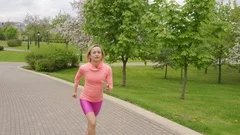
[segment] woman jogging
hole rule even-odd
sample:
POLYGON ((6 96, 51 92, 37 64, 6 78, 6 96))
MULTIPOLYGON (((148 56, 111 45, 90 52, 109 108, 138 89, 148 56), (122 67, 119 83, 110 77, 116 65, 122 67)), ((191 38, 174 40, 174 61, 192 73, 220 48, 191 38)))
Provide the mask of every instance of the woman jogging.
POLYGON ((87 131, 87 135, 96 135, 96 117, 98 114, 101 108, 103 100, 103 92, 104 90, 111 91, 113 88, 112 75, 112 71, 111 67, 105 64, 104 64, 103 60, 105 56, 103 49, 98 45, 93 45, 88 49, 87 56, 88 63, 81 65, 78 70, 75 77, 74 87, 74 91, 72 95, 73 98, 77 98, 77 93, 79 82, 82 77, 84 77, 85 82, 82 90, 80 96, 80 104, 83 111, 88 121, 87 131))

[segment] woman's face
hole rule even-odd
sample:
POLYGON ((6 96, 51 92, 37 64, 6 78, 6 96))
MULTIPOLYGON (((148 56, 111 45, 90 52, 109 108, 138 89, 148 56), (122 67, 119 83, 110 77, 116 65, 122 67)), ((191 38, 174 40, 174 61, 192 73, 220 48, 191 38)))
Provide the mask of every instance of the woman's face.
POLYGON ((92 48, 92 49, 90 53, 90 57, 88 58, 90 58, 92 62, 97 62, 102 61, 102 52, 100 47, 96 47, 92 48))

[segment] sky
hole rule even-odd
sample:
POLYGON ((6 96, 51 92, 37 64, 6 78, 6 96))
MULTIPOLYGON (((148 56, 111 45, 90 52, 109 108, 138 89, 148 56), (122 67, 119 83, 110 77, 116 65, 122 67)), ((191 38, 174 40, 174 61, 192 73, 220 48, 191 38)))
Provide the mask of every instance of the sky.
POLYGON ((34 15, 39 15, 40 17, 41 18, 46 17, 55 18, 55 17, 60 11, 68 13, 73 16, 76 16, 76 11, 73 10, 71 6, 70 2, 73 2, 73 0, 0 0, 0 22, 12 21, 17 22, 23 22, 23 21, 27 14, 34 15))
MULTIPOLYGON (((34 15, 39 15, 40 17, 41 18, 46 17, 55 18, 55 17, 60 11, 68 13, 73 16, 76 16, 76 11, 73 10, 70 4, 70 2, 73 2, 73 0, 0 0, 0 22, 4 22, 8 21, 15 22, 23 22, 23 21, 27 14, 34 15)), ((184 0, 175 0, 180 4, 182 4, 184 0)), ((240 0, 237 0, 237 1, 240 6, 240 0)), ((223 0, 223 1, 227 2, 229 0, 223 0)), ((221 1, 222 0, 217 0, 217 1, 221 1)))

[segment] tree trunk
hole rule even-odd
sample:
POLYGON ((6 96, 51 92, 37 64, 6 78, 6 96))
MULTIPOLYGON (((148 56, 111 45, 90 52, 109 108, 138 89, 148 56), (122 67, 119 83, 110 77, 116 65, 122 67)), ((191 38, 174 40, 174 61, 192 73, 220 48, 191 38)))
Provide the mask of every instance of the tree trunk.
POLYGON ((80 62, 84 61, 83 60, 82 48, 81 47, 80 54, 80 62))
POLYGON ((35 36, 35 46, 37 46, 37 45, 38 40, 37 42, 37 36, 35 36))
POLYGON ((206 67, 205 69, 205 73, 206 75, 208 71, 208 67, 206 67))
POLYGON ((126 85, 126 64, 128 60, 128 58, 124 58, 124 56, 122 56, 123 67, 122 74, 123 72, 122 81, 122 87, 125 87, 126 85))
POLYGON ((218 80, 218 84, 221 84, 222 82, 221 76, 222 78, 221 73, 222 69, 221 71, 222 67, 222 61, 223 51, 223 47, 221 44, 220 48, 219 59, 219 64, 218 62, 219 66, 218 64, 219 68, 218 80))
POLYGON ((50 42, 49 39, 49 31, 47 31, 47 42, 48 46, 50 42))
POLYGON ((182 84, 183 72, 183 68, 181 68, 181 74, 180 78, 181 76, 180 80, 180 84, 182 84))
POLYGON ((34 36, 35 42, 35 46, 37 46, 37 30, 35 26, 34 29, 34 36))
POLYGON ((219 61, 219 72, 218 79, 218 83, 221 84, 221 72, 222 64, 222 60, 220 56, 219 61))
POLYGON ((65 39, 66 47, 67 49, 68 47, 68 42, 69 44, 68 40, 65 39))
POLYGON ((167 77, 167 74, 168 66, 166 63, 165 68, 165 75, 164 79, 168 78, 167 77))
POLYGON ((185 55, 184 62, 184 81, 182 90, 181 97, 179 98, 184 99, 185 97, 185 92, 187 81, 187 70, 188 68, 187 59, 185 55))

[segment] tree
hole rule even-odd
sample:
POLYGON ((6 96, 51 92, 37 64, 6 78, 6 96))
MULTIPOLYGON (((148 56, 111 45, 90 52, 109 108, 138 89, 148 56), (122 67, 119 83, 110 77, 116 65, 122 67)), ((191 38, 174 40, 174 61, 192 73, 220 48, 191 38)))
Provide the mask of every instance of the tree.
MULTIPOLYGON (((64 37, 60 34, 62 34, 61 31, 58 30, 60 27, 61 29, 65 21, 70 20, 71 18, 70 14, 60 11, 56 16, 51 22, 51 28, 50 32, 52 36, 53 39, 55 40, 59 40, 59 39, 68 41, 69 40, 65 39, 67 37, 64 37)), ((66 43, 68 43, 67 41, 66 43)))
POLYGON ((201 34, 201 30, 203 27, 203 25, 207 25, 211 19, 213 15, 213 11, 215 7, 215 1, 213 0, 206 0, 202 1, 196 0, 186 0, 186 4, 183 7, 182 11, 183 15, 183 19, 181 23, 182 24, 179 28, 180 33, 178 39, 179 43, 178 45, 172 47, 176 47, 177 54, 178 54, 176 58, 177 63, 183 67, 184 75, 184 81, 181 95, 181 99, 185 99, 185 92, 187 80, 188 64, 192 64, 198 68, 200 68, 204 66, 207 61, 211 60, 211 55, 205 51, 209 48, 208 47, 204 42, 205 36, 201 34))
POLYGON ((157 68, 160 67, 165 67, 165 79, 167 76, 167 68, 170 64, 171 67, 177 66, 176 65, 172 59, 172 57, 174 53, 174 48, 170 48, 169 49, 168 44, 173 44, 177 43, 177 42, 173 40, 169 40, 168 38, 173 38, 174 32, 175 34, 177 33, 176 28, 181 18, 180 17, 180 5, 173 1, 168 2, 167 0, 155 0, 150 4, 150 8, 149 9, 146 13, 143 18, 143 27, 147 32, 148 30, 147 35, 143 36, 148 38, 149 39, 147 41, 151 44, 156 44, 151 46, 152 49, 150 54, 155 56, 151 57, 152 61, 159 63, 153 67, 157 68), (171 36, 170 34, 166 33, 171 33, 171 36))
POLYGON ((37 45, 37 31, 38 31, 41 24, 41 20, 39 16, 37 15, 33 15, 27 14, 24 20, 24 22, 27 26, 26 29, 33 31, 29 33, 33 33, 33 37, 35 40, 35 45, 37 45))
POLYGON ((203 67, 207 61, 211 60, 211 55, 204 51, 210 47, 204 42, 206 38, 202 33, 203 26, 208 24, 213 14, 213 11, 215 7, 215 0, 206 0, 202 1, 196 0, 186 0, 186 4, 181 7, 173 1, 168 2, 168 1, 161 0, 163 1, 155 0, 157 6, 161 5, 161 6, 165 8, 159 8, 160 17, 158 17, 158 13, 156 17, 159 21, 158 29, 157 27, 153 32, 157 33, 157 39, 163 43, 166 47, 175 50, 172 57, 175 63, 178 67, 183 68, 184 80, 180 99, 185 99, 185 92, 187 81, 187 75, 189 63, 199 68, 203 67), (165 9, 165 12, 161 11, 165 9))
POLYGON ((0 40, 5 40, 4 32, 3 28, 0 28, 0 40))
POLYGON ((240 73, 240 43, 237 43, 233 48, 229 49, 229 52, 228 61, 231 66, 237 68, 240 73))
POLYGON ((170 48, 165 48, 165 47, 161 49, 160 50, 160 51, 158 55, 156 55, 158 56, 154 58, 153 61, 159 63, 155 65, 154 64, 154 68, 161 68, 165 67, 165 72, 164 79, 168 78, 167 77, 168 66, 173 67, 174 67, 174 63, 171 57, 174 52, 173 52, 174 50, 170 48))
POLYGON ((62 25, 65 21, 71 18, 70 14, 60 11, 58 14, 59 15, 55 15, 57 16, 51 21, 52 26, 51 24, 52 29, 53 28, 57 27, 58 25, 62 25))
POLYGON ((83 11, 83 7, 84 1, 75 1, 71 3, 72 7, 77 10, 77 16, 76 18, 72 17, 67 14, 59 14, 54 21, 55 26, 54 27, 52 30, 52 32, 58 33, 62 37, 67 40, 67 42, 69 41, 75 45, 80 49, 86 48, 91 42, 92 41, 91 36, 87 35, 83 30, 82 27, 84 20, 83 11))
POLYGON ((4 33, 5 37, 9 40, 10 39, 17 39, 17 36, 18 32, 17 28, 13 27, 14 26, 11 26, 7 27, 7 28, 4 33))
POLYGON ((49 32, 51 28, 50 21, 51 23, 51 19, 48 17, 43 17, 41 20, 41 22, 38 30, 41 34, 40 39, 43 41, 48 41, 49 43, 49 39, 50 33, 49 32))
POLYGON ((210 27, 207 28, 209 29, 205 31, 209 33, 205 33, 211 38, 209 39, 208 40, 211 45, 211 52, 213 56, 215 59, 214 64, 218 66, 218 83, 221 84, 222 82, 222 66, 225 62, 226 57, 227 59, 227 54, 230 47, 233 46, 235 40, 232 39, 232 26, 229 19, 230 15, 230 11, 231 7, 230 4, 223 5, 225 4, 222 3, 218 3, 215 9, 216 9, 216 11, 215 15, 212 19, 210 27))
POLYGON ((109 62, 114 62, 120 59, 123 64, 122 87, 126 86, 126 64, 130 58, 134 59, 139 58, 142 53, 144 53, 146 46, 142 41, 144 35, 141 26, 141 19, 148 6, 148 2, 145 0, 98 0, 90 1, 92 0, 87 0, 84 9, 84 16, 86 20, 84 23, 84 28, 87 33, 93 35, 94 41, 103 45, 107 55, 109 56, 108 59, 109 62))
POLYGON ((233 7, 230 12, 230 16, 229 18, 233 28, 233 32, 231 38, 232 36, 232 41, 235 41, 235 39, 237 43, 238 42, 240 41, 240 15, 239 17, 240 11, 240 6, 237 6, 236 1, 235 1, 233 5, 233 7))
POLYGON ((235 46, 229 49, 228 64, 229 62, 230 67, 236 68, 240 73, 240 55, 239 57, 240 51, 240 43, 239 45, 240 41, 240 15, 239 17, 240 11, 240 6, 237 6, 236 1, 234 1, 233 5, 233 9, 231 9, 230 14, 230 21, 232 25, 233 29, 232 35, 231 38, 232 36, 232 41, 235 41, 235 46))

